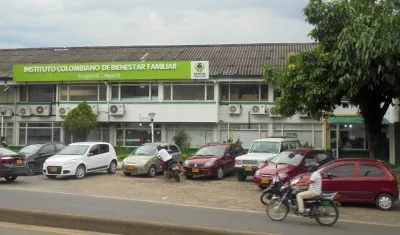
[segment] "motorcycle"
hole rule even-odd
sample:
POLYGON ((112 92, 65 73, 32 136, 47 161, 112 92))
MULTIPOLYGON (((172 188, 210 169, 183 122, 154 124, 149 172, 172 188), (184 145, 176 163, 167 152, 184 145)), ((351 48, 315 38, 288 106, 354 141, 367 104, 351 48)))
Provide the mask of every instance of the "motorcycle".
MULTIPOLYGON (((337 221, 339 217, 339 211, 337 205, 341 205, 338 201, 340 197, 338 193, 336 192, 327 194, 323 193, 315 198, 309 199, 304 199, 305 212, 303 216, 313 219, 314 218, 320 225, 325 226, 330 226, 334 225, 337 221), (332 222, 325 222, 324 219, 332 217, 332 222), (330 215, 327 211, 328 208, 333 210, 333 215, 330 215)), ((298 179, 290 183, 290 180, 281 187, 280 192, 282 196, 278 198, 274 198, 268 203, 267 208, 267 214, 270 219, 274 221, 281 221, 285 219, 290 211, 297 215, 299 215, 297 210, 298 208, 296 197, 296 194, 300 192, 299 187, 294 185, 300 180, 298 179), (275 217, 275 215, 279 209, 283 210, 282 214, 275 217)))
MULTIPOLYGON (((180 176, 180 175, 182 171, 182 164, 179 163, 175 160, 173 160, 173 161, 169 163, 167 174, 167 179, 175 178, 176 182, 180 182, 181 177, 180 176)), ((163 168, 163 164, 165 164, 159 156, 158 158, 161 162, 160 166, 161 170, 163 168)), ((170 149, 168 152, 171 154, 170 149)))
POLYGON ((268 204, 272 198, 279 197, 281 197, 281 190, 280 190, 282 186, 283 185, 278 172, 277 168, 279 164, 276 164, 276 172, 274 177, 273 178, 271 183, 268 188, 267 188, 261 193, 260 200, 264 205, 268 205, 268 204))

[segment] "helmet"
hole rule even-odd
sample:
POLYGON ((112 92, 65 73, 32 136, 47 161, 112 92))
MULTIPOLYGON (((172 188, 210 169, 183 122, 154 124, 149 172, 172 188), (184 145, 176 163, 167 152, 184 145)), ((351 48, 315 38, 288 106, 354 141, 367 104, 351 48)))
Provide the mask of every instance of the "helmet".
POLYGON ((157 147, 158 152, 159 151, 164 148, 162 147, 164 146, 159 145, 157 147))
POLYGON ((308 172, 312 173, 313 172, 317 170, 318 170, 319 166, 319 164, 317 162, 314 161, 310 162, 309 162, 304 165, 308 168, 308 172))

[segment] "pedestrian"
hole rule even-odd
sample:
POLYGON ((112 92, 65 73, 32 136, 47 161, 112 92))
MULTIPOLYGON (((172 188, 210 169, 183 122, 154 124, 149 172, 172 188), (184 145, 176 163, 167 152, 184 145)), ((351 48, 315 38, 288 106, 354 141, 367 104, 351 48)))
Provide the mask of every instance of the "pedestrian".
POLYGON ((1 137, 1 147, 3 147, 7 148, 8 146, 6 137, 2 136, 4 137, 1 137))

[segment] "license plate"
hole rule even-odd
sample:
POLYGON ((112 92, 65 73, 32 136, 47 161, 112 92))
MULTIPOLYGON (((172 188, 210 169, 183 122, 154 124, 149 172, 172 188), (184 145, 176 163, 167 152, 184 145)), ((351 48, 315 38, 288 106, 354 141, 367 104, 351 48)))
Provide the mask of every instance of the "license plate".
POLYGON ((199 172, 199 168, 192 168, 192 172, 194 173, 198 173, 199 172))
POLYGON ((134 165, 128 165, 128 169, 134 169, 134 165))
POLYGON ((50 172, 57 172, 57 168, 55 167, 50 167, 50 172))
POLYGON ((269 179, 261 179, 261 184, 268 184, 269 183, 269 179))
POLYGON ((325 206, 329 206, 330 205, 330 201, 322 201, 322 205, 325 206))
POLYGON ((18 164, 22 164, 24 162, 21 160, 16 160, 17 165, 18 164))
POLYGON ((252 171, 252 167, 250 166, 246 167, 245 166, 245 171, 252 171))

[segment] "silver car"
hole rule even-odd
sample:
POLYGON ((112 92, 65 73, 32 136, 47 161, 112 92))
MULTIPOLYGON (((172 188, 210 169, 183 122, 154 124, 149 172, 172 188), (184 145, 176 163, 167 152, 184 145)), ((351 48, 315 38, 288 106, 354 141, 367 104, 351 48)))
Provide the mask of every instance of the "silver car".
POLYGON ((155 143, 147 143, 142 145, 136 149, 128 156, 123 160, 122 165, 122 170, 125 176, 134 175, 147 175, 151 177, 155 177, 157 173, 164 171, 160 167, 160 160, 156 156, 157 150, 157 146, 161 145, 162 146, 167 146, 171 153, 173 158, 178 162, 182 161, 182 153, 178 146, 175 144, 160 142, 155 143))

